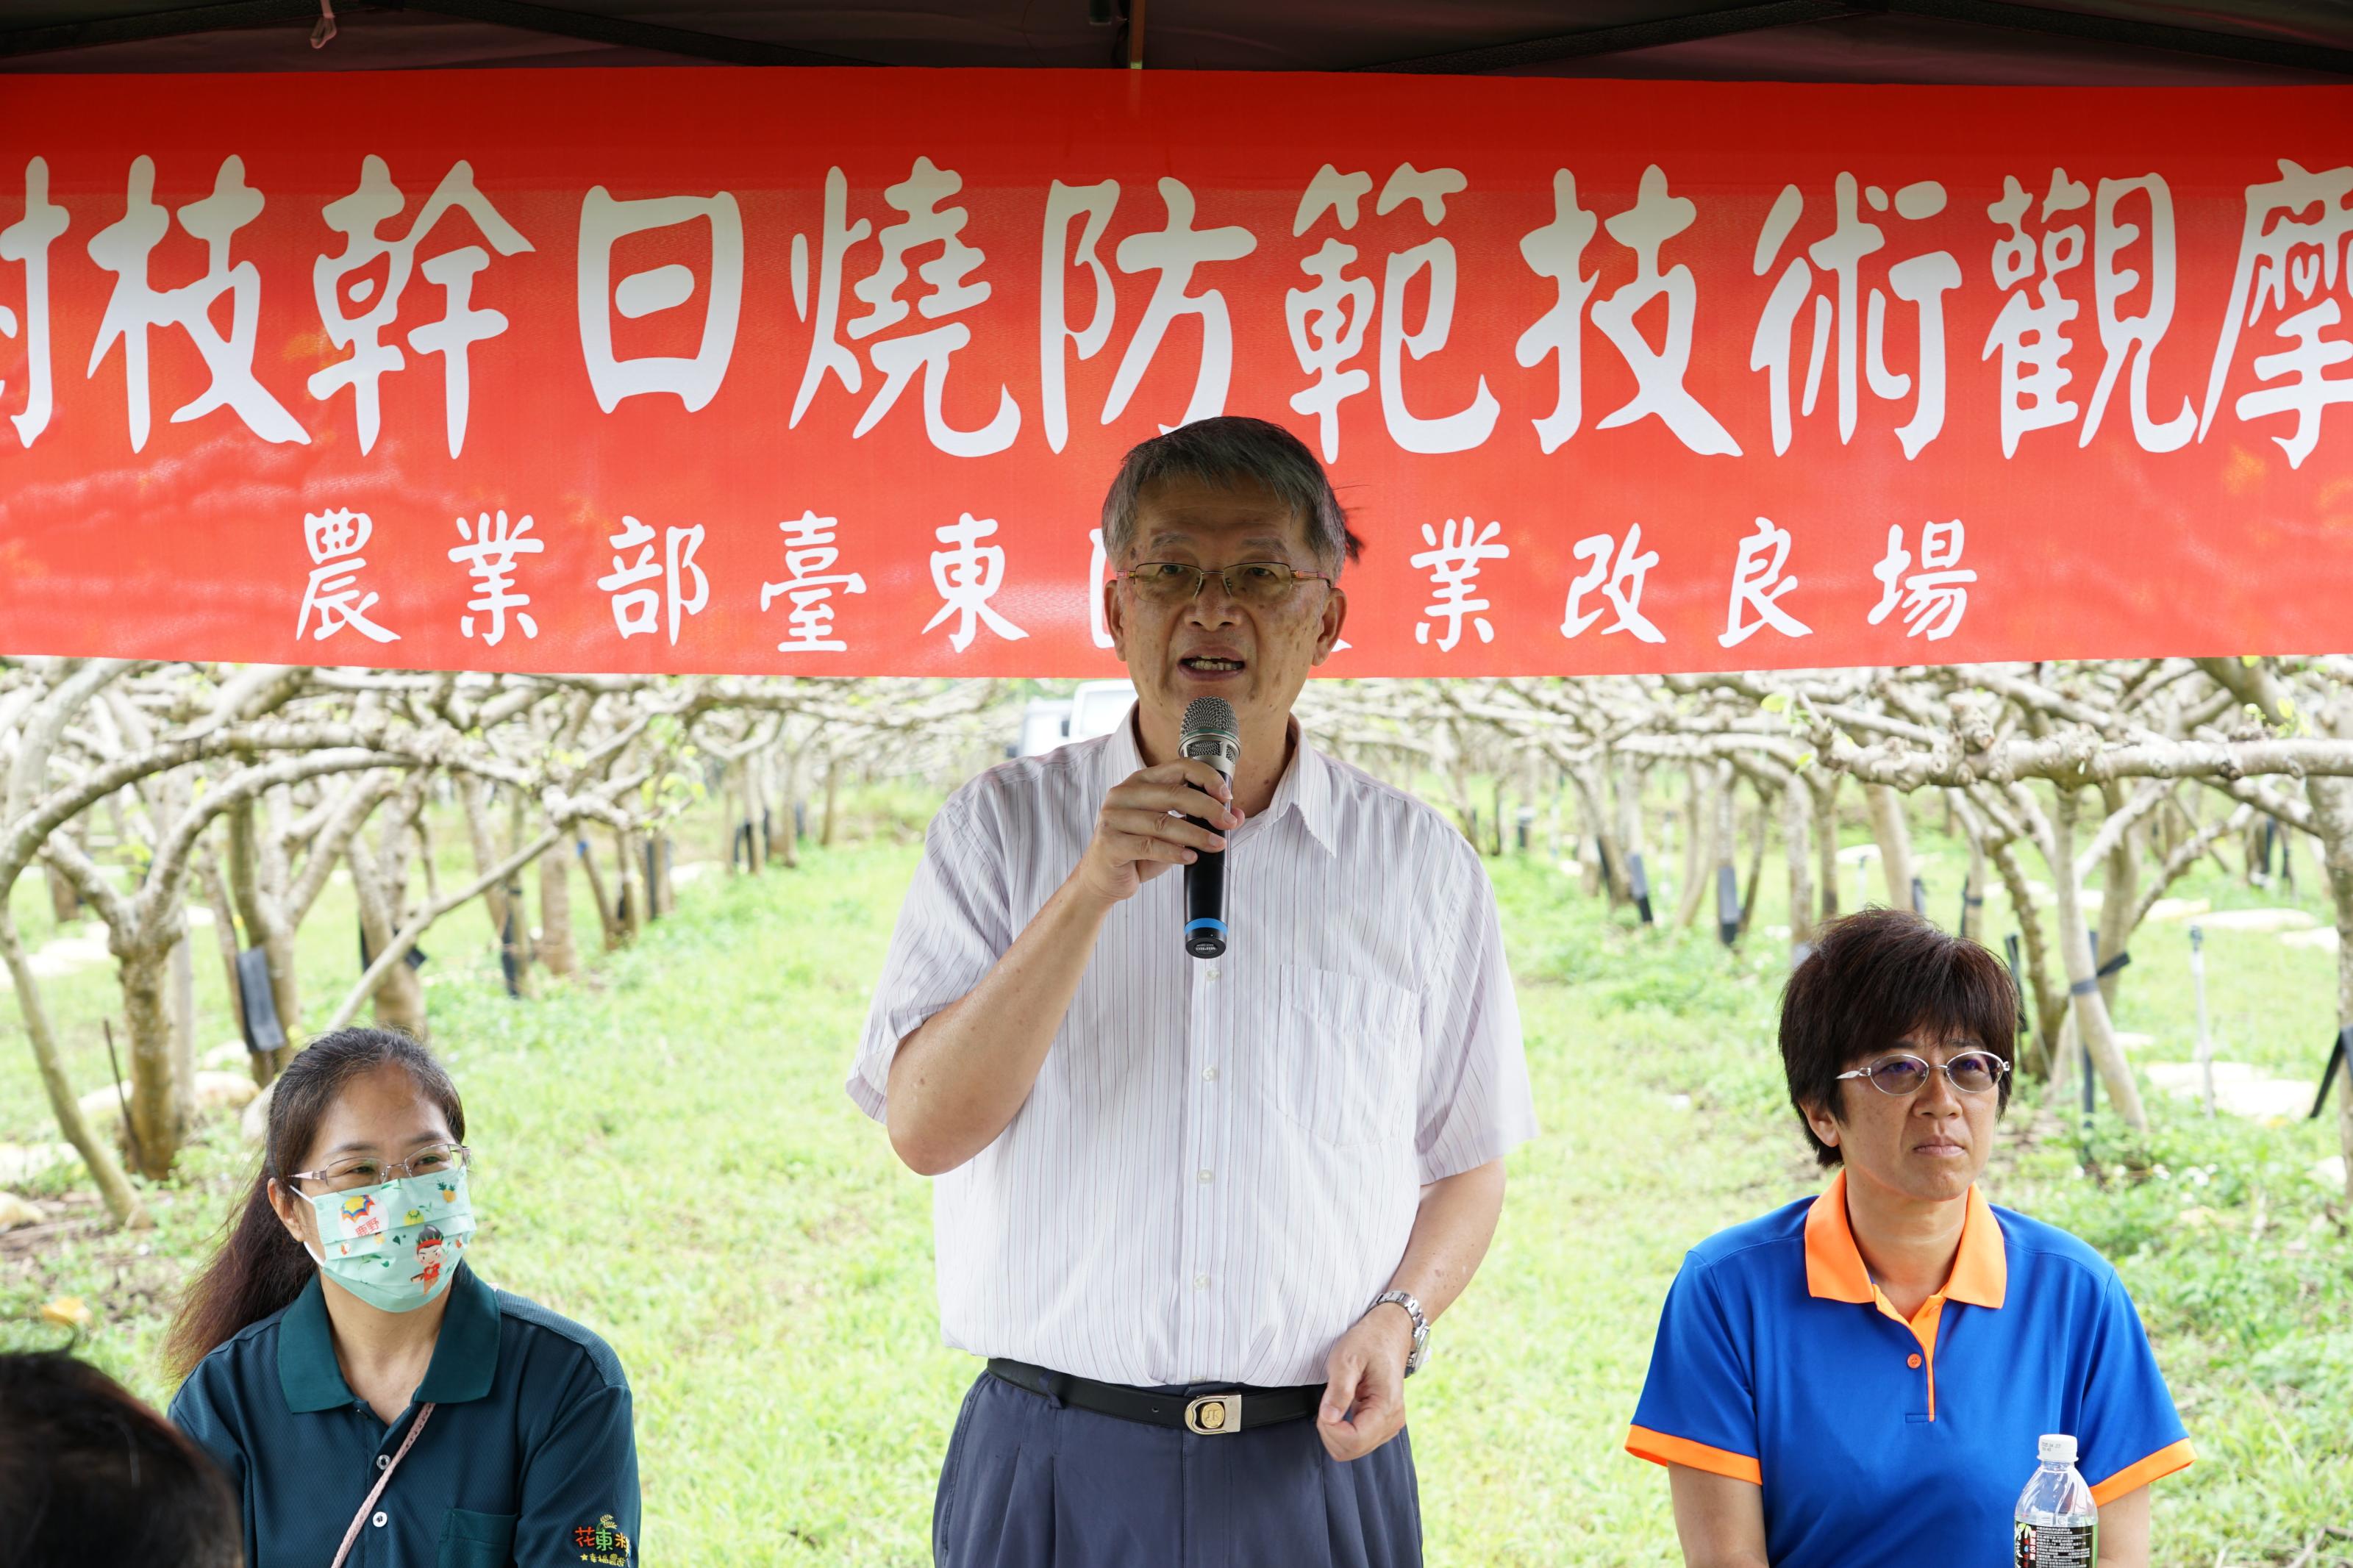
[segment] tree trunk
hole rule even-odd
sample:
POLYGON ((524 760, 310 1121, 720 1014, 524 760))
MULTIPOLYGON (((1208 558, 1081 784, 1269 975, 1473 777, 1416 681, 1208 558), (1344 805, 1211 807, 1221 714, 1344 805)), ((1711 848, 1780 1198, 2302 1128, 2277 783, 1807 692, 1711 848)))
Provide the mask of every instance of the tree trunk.
MULTIPOLYGON (((345 860, 351 870, 361 926, 370 958, 387 950, 402 922, 402 910, 395 905, 393 892, 379 874, 379 866, 356 838, 347 847, 345 860)), ((387 972, 372 994, 373 1018, 378 1026, 403 1031, 421 1041, 429 1037, 426 999, 419 974, 405 962, 387 972)))
POLYGON ((778 797, 777 808, 782 815, 780 826, 783 847, 782 861, 786 869, 796 869, 799 867, 798 846, 798 823, 802 749, 797 746, 786 752, 782 789, 778 797))
POLYGON ((1840 911, 1838 797, 1844 775, 1830 772, 1814 788, 1813 811, 1820 874, 1820 913, 1824 921, 1836 917, 1840 911))
POLYGON ((1767 848, 1771 814, 1768 803, 1759 792, 1750 816, 1752 834, 1749 860, 1741 898, 1738 931, 1744 936, 1749 930, 1762 879, 1763 867, 1767 848))
POLYGON ((44 861, 43 868, 54 921, 60 928, 78 918, 82 910, 79 893, 69 879, 54 865, 44 861))
POLYGON ((2062 785, 2051 819, 2054 851, 2050 869, 2058 895, 2059 940, 2076 1023, 2108 1093, 2111 1105, 2136 1131, 2147 1132, 2147 1122, 2132 1071, 2116 1035, 2106 1004, 2094 978, 2094 965, 2087 929, 2084 923, 2080 883, 2073 868, 2076 803, 2073 791, 2062 785))
POLYGON ((650 847, 649 882, 650 886, 649 909, 663 916, 672 915, 677 908, 672 876, 674 841, 668 833, 657 830, 646 840, 650 847))
MULTIPOLYGON (((536 994, 536 986, 531 972, 537 960, 538 940, 529 917, 522 880, 519 872, 509 885, 509 897, 513 909, 512 931, 517 950, 515 959, 521 988, 526 996, 536 994)), ((502 860, 520 849, 533 837, 528 829, 529 797, 523 791, 509 791, 510 806, 507 841, 500 856, 502 860)))
MULTIPOLYGON (((2306 787, 2320 844, 2320 861, 2332 895, 2337 931, 2337 1016, 2340 1030, 2353 1026, 2353 779, 2314 777, 2306 777, 2306 787)), ((2340 1146, 2346 1161, 2346 1194, 2353 1201, 2353 1058, 2348 1058, 2335 1082, 2340 1146)), ((2353 690, 2341 689, 2319 720, 2338 738, 2353 742, 2353 690)))
POLYGON ((1811 792, 1804 778, 1794 776, 1783 789, 1781 800, 1788 884, 1788 908, 1793 962, 1799 962, 1810 950, 1816 927, 1813 912, 1815 897, 1811 876, 1813 819, 1811 792))
POLYGON ((759 780, 760 758, 756 752, 745 754, 740 764, 741 820, 738 834, 743 845, 742 866, 745 874, 758 876, 765 869, 766 847, 762 828, 764 800, 759 780))
POLYGON ((640 836, 632 829, 615 829, 616 850, 619 868, 617 884, 617 925, 623 942, 633 942, 642 934, 647 916, 638 856, 640 836))
POLYGON ((276 834, 257 829, 254 802, 248 798, 228 811, 230 844, 229 880, 248 938, 264 951, 279 1018, 290 1043, 270 1055, 270 1071, 282 1070, 292 1053, 299 1026, 300 1004, 292 932, 284 922, 278 895, 285 881, 282 857, 278 853, 276 834))
POLYGON ((428 819, 420 810, 411 824, 411 830, 415 836, 419 866, 427 903, 438 901, 438 863, 428 819))
POLYGON ((1575 787, 1572 831, 1575 835, 1575 860, 1578 869, 1579 891, 1588 898, 1605 896, 1608 891, 1606 872, 1599 846, 1599 832, 1592 805, 1587 800, 1582 787, 1575 787))
POLYGON ((186 1127, 186 1111, 174 1079, 173 1034, 168 998, 169 947, 153 947, 117 952, 127 1037, 130 1121, 136 1137, 136 1157, 142 1173, 156 1181, 170 1175, 186 1127))
POLYGON ((574 933, 569 885, 569 829, 562 845, 540 858, 537 864, 540 895, 541 932, 536 953, 550 973, 560 976, 573 974, 578 968, 577 951, 574 933))
POLYGON ((100 1138, 82 1113, 59 1055, 53 1026, 5 896, 0 896, 0 958, 7 967, 42 1081, 61 1133, 80 1155, 113 1221, 126 1228, 146 1228, 153 1223, 129 1181, 109 1142, 100 1138))
POLYGON ((1546 814, 1546 858, 1556 865, 1560 858, 1560 838, 1562 810, 1559 780, 1555 777, 1555 788, 1549 795, 1546 814))
POLYGON ((1681 882, 1673 924, 1679 929, 1688 929, 1696 919, 1708 888, 1706 850, 1710 820, 1710 797, 1716 783, 1716 768, 1713 763, 1694 761, 1688 767, 1681 882))
POLYGON ((1878 846, 1887 889, 1888 908, 1908 910, 1914 909, 1913 884, 1915 874, 1905 810, 1905 799, 1888 785, 1868 783, 1864 786, 1866 805, 1874 839, 1878 846))
POLYGON ((1583 814, 1592 827, 1602 885, 1611 910, 1630 900, 1630 883, 1624 847, 1611 820, 1610 807, 1602 765, 1588 763, 1575 770, 1574 779, 1583 814))
MULTIPOLYGON (((2104 861, 2098 955, 2104 966, 2127 949, 2139 894, 2139 826, 2121 836, 2104 861)), ((2103 786, 2103 800, 2110 813, 2124 809, 2129 796, 2122 784, 2113 782, 2103 786)), ((2113 1015, 2121 976, 2121 971, 2109 973, 2100 983, 2104 1001, 2113 1015)))
MULTIPOLYGON (((489 823, 489 808, 495 785, 487 782, 477 784, 469 780, 459 780, 457 786, 466 821, 476 873, 487 872, 500 858, 492 843, 489 823)), ((491 927, 493 943, 503 944, 510 926, 508 889, 502 883, 494 883, 482 893, 482 901, 491 927)))
POLYGON ((2060 1065, 2054 1045, 2068 1010, 2065 988, 2057 983, 2049 955, 2046 931, 2013 842, 2002 841, 1993 846, 1990 854, 2020 926, 2022 966, 2025 972, 2020 978, 2023 1005, 2032 1009, 2033 1044, 2030 1067, 2047 1079, 2060 1065))
POLYGON ((1625 872, 1630 900, 1632 896, 1632 865, 1634 857, 1646 855, 1642 805, 1643 773, 1631 757, 1621 759, 1613 774, 1619 846, 1627 858, 1625 872))
MULTIPOLYGON (((2341 1031, 2353 1026, 2353 782, 2310 778, 2306 786, 2316 798, 2325 792, 2337 797, 2328 813, 2336 826, 2322 849, 2324 868, 2332 892, 2337 931, 2337 1016, 2341 1031)), ((2341 1064, 2335 1084, 2340 1145, 2347 1165, 2346 1196, 2353 1201, 2353 1055, 2341 1064)))
POLYGON ((825 797, 819 842, 821 847, 829 847, 833 845, 836 828, 839 774, 839 768, 838 760, 828 755, 825 781, 825 797))
MULTIPOLYGON (((216 857, 208 849, 195 862, 195 872, 203 889, 206 906, 212 914, 216 942, 224 967, 228 1005, 242 1034, 243 1021, 242 989, 236 959, 242 944, 230 896, 216 857)), ((274 1076, 278 1067, 276 1052, 255 1052, 248 1047, 248 1068, 258 1086, 266 1087, 274 1076)))
POLYGON ((185 928, 169 952, 169 999, 173 1042, 173 1063, 175 1089, 185 1118, 194 1117, 196 1066, 194 969, 189 940, 185 928))
POLYGON ((1736 805, 1734 775, 1729 763, 1718 763, 1713 799, 1715 818, 1713 857, 1718 935, 1727 945, 1738 936, 1737 923, 1729 933, 1725 932, 1721 890, 1725 872, 1734 872, 1736 851, 1736 805))
MULTIPOLYGON (((585 873, 598 911, 602 948, 605 952, 612 952, 626 941, 626 933, 622 929, 617 906, 607 889, 593 851, 584 837, 575 837, 568 853, 577 858, 585 873)), ((568 852, 560 845, 554 854, 564 855, 568 852)), ((573 831, 576 835, 581 831, 576 824, 573 831)))
MULTIPOLYGON (((1966 886, 1960 905, 1957 934, 1964 939, 1984 942, 1984 918, 1982 910, 1987 892, 1989 871, 1982 828, 1973 810, 1958 813, 1968 839, 1968 865, 1966 886)), ((1952 801, 1948 791, 1947 803, 1952 801)))
MULTIPOLYGON (((526 924, 527 911, 519 894, 519 886, 499 881, 485 889, 482 899, 503 963, 512 968, 516 994, 527 997, 536 994, 531 968, 531 944, 526 924)), ((486 873, 504 858, 493 845, 489 817, 496 785, 483 784, 478 792, 461 780, 458 789, 464 809, 477 874, 486 873)))

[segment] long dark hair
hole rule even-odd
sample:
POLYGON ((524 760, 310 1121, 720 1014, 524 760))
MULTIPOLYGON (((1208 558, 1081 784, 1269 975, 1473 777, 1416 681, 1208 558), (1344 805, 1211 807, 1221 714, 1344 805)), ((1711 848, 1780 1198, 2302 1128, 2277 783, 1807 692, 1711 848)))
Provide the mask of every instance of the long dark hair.
POLYGON ((454 1082, 421 1044, 406 1035, 378 1027, 348 1027, 318 1037, 301 1051, 271 1087, 264 1151, 254 1181, 215 1259, 190 1286, 165 1342, 165 1363, 183 1378, 208 1353, 248 1326, 291 1304, 307 1285, 315 1267, 305 1248, 289 1234, 269 1201, 270 1181, 283 1181, 309 1154, 322 1119, 352 1079, 391 1064, 406 1069, 420 1093, 442 1110, 457 1141, 465 1138, 465 1115, 454 1082))

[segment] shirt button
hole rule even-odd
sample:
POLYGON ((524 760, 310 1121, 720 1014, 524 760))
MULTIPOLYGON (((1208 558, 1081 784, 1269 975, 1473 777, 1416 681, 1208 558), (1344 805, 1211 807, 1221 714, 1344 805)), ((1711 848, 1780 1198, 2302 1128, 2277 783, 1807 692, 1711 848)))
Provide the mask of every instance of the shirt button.
POLYGON ((1197 1173, 1197 1180, 1203 1184, 1211 1183, 1214 1179, 1214 1173, 1210 1170, 1205 1168, 1197 1173))
POLYGON ((374 1527, 380 1528, 384 1527, 387 1521, 386 1512, 379 1511, 375 1514, 371 1522, 374 1527))
POLYGON ((1205 1066, 1201 1074, 1204 1080, 1213 1081, 1219 1077, 1219 1069, 1215 1064, 1205 1066))
POLYGON ((390 1457, 380 1453, 376 1458, 375 1462, 376 1468, 380 1470, 387 1468, 390 1463, 390 1457))
POLYGON ((1213 964, 1207 969, 1206 978, 1211 981, 1218 980, 1220 976, 1220 968, 1213 964))
POLYGON ((1206 1289, 1209 1284, 1209 1277, 1206 1274, 1198 1274, 1195 1277, 1193 1284, 1196 1289, 1206 1289))
POLYGON ((1920 1368, 1923 1364, 1923 1357, 1916 1352, 1910 1355, 1907 1360, 1907 1366, 1915 1369, 1920 1368))

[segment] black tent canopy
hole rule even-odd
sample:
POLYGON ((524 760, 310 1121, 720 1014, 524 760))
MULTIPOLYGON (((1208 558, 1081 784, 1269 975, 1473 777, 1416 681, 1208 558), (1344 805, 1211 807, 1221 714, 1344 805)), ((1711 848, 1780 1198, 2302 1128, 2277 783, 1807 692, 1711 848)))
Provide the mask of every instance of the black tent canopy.
POLYGON ((1782 0, 1710 5, 1704 0, 913 0, 862 5, 786 0, 331 0, 333 36, 321 47, 322 0, 15 0, 0 11, 0 69, 22 72, 161 72, 714 64, 1021 67, 1421 72, 1639 78, 2059 85, 2227 85, 2339 81, 2353 76, 2353 5, 2344 0, 1782 0))

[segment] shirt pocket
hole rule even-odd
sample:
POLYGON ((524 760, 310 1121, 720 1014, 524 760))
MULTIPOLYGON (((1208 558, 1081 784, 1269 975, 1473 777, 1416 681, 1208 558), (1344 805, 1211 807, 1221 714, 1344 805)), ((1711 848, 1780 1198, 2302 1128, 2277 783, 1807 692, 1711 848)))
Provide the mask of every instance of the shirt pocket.
POLYGON ((1287 1117, 1325 1144, 1338 1148, 1409 1140, 1413 1089, 1419 1068, 1419 999, 1415 993, 1382 980, 1304 965, 1281 965, 1277 973, 1278 1005, 1260 1079, 1266 1097, 1287 1117))
POLYGON ((451 1509, 447 1511, 437 1560, 438 1568, 512 1568, 514 1538, 519 1516, 451 1509))

